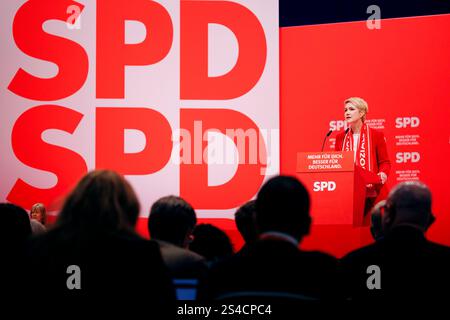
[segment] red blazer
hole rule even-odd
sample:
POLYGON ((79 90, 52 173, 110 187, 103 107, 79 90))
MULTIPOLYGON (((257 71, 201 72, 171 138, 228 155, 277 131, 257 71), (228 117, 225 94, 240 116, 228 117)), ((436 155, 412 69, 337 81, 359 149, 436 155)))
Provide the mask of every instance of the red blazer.
MULTIPOLYGON (((381 131, 371 128, 369 128, 372 140, 371 141, 371 146, 372 162, 374 165, 374 169, 375 173, 384 172, 388 177, 391 167, 391 163, 388 156, 386 142, 384 135, 381 131)), ((341 151, 343 146, 343 141, 345 136, 345 132, 343 131, 336 135, 335 151, 341 151)), ((381 185, 376 188, 378 196, 380 193, 381 189, 388 190, 385 188, 380 188, 383 186, 381 185)), ((381 192, 384 198, 386 192, 381 192)))

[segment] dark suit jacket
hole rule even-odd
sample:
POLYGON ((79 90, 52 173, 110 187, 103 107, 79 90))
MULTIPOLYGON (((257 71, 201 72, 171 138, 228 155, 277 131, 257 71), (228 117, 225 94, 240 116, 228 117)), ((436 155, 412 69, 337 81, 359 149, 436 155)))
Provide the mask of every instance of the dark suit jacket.
POLYGON ((332 297, 335 289, 334 284, 336 278, 337 262, 334 257, 318 252, 308 252, 299 250, 296 246, 289 242, 282 240, 267 239, 258 241, 232 257, 213 266, 208 276, 208 280, 200 296, 206 299, 212 300, 225 297, 228 293, 239 292, 281 292, 317 299, 326 299, 332 297))
POLYGON ((413 301, 422 301, 439 300, 442 296, 442 292, 448 292, 448 288, 450 276, 450 248, 428 241, 420 230, 405 226, 394 229, 388 236, 377 242, 350 253, 341 260, 343 286, 346 295, 355 301, 370 302, 381 300, 385 302, 397 302, 402 301, 409 304, 413 301), (369 276, 366 268, 371 265, 376 265, 380 267, 381 281, 381 290, 368 290, 366 282, 369 276))
POLYGON ((26 257, 29 273, 26 274, 28 283, 28 296, 41 297, 36 300, 42 302, 42 297, 55 305, 59 304, 74 306, 80 308, 93 306, 99 309, 110 310, 134 310, 141 307, 145 312, 167 311, 166 307, 173 307, 175 303, 175 294, 168 271, 163 262, 157 243, 145 240, 132 233, 122 231, 113 233, 84 230, 82 236, 79 230, 75 231, 64 228, 52 230, 41 236, 30 240, 27 248, 26 257), (78 265, 81 270, 81 290, 69 290, 67 286, 67 280, 71 274, 66 273, 69 265, 78 265))
POLYGON ((164 241, 156 240, 160 247, 161 253, 164 261, 169 270, 172 277, 178 279, 200 279, 204 277, 207 270, 207 266, 205 258, 199 255, 194 252, 179 247, 170 243, 164 241))

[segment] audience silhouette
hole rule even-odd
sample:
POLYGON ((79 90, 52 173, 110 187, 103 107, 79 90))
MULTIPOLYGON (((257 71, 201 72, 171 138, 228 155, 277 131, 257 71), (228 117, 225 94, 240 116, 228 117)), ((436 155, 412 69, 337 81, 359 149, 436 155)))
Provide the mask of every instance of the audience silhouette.
MULTIPOLYGON (((376 242, 349 253, 340 260, 322 252, 301 250, 299 246, 305 236, 309 234, 311 223, 309 194, 301 182, 291 176, 276 176, 267 181, 259 191, 256 199, 245 204, 235 212, 235 223, 246 243, 238 253, 233 254, 233 245, 225 232, 210 224, 198 224, 195 210, 188 202, 178 196, 167 196, 156 201, 151 208, 147 225, 152 240, 146 240, 138 236, 134 230, 138 218, 140 206, 132 187, 123 177, 113 171, 98 170, 84 176, 67 198, 54 225, 46 231, 31 231, 40 227, 37 220, 31 220, 26 211, 17 205, 0 203, 0 213, 2 218, 1 247, 4 259, 1 266, 2 290, 10 300, 18 301, 23 291, 32 296, 44 296, 61 307, 72 305, 119 310, 141 310, 155 314, 165 314, 164 318, 175 317, 175 287, 178 299, 185 300, 195 299, 197 286, 200 282, 198 300, 231 303, 250 301, 260 303, 293 302, 297 305, 314 306, 322 302, 347 302, 351 305, 380 303, 384 306, 407 307, 414 303, 439 302, 446 298, 443 294, 450 285, 450 248, 427 240, 425 234, 434 221, 431 191, 424 183, 416 181, 400 183, 392 189, 387 199, 377 204, 371 212, 371 232, 376 242)), ((35 219, 46 219, 36 211, 42 212, 39 204, 31 210, 35 219)))
POLYGON ((23 281, 22 276, 26 269, 22 254, 27 240, 31 235, 31 229, 30 220, 26 211, 22 208, 13 204, 5 203, 0 203, 1 228, 0 237, 0 251, 2 254, 2 261, 0 265, 0 273, 2 297, 3 302, 10 301, 20 298, 20 295, 23 294, 25 282, 23 281))
POLYGON ((380 300, 384 303, 399 305, 402 301, 409 305, 415 301, 422 303, 429 300, 438 301, 443 297, 442 292, 448 289, 450 264, 450 248, 432 242, 426 239, 425 233, 435 219, 431 211, 432 205, 431 193, 426 185, 420 182, 402 182, 391 191, 385 204, 382 219, 383 238, 372 244, 354 251, 350 253, 342 259, 343 280, 343 288, 347 297, 357 302, 372 302, 380 300), (368 282, 369 275, 367 271, 369 266, 376 266, 380 272, 379 288, 369 289, 368 282))
POLYGON ((157 243, 140 238, 133 230, 138 217, 139 205, 136 195, 127 181, 121 176, 111 171, 102 170, 89 173, 81 180, 66 200, 54 227, 46 233, 30 241, 27 250, 27 265, 37 277, 31 276, 27 279, 31 296, 45 296, 53 303, 62 305, 83 306, 118 310, 127 310, 131 307, 153 312, 166 311, 173 306, 175 295, 168 272, 163 262, 157 243))
POLYGON ((209 265, 215 262, 219 261, 232 255, 234 251, 233 246, 229 238, 225 232, 218 228, 210 224, 201 224, 196 226, 193 232, 193 239, 189 246, 190 250, 191 250, 205 257, 209 265))
POLYGON ((148 228, 151 238, 159 243, 163 259, 170 270, 172 277, 178 279, 182 278, 195 279, 200 279, 205 275, 207 268, 205 258, 194 252, 187 250, 188 245, 192 238, 192 232, 197 222, 196 213, 190 204, 181 198, 176 196, 168 196, 162 198, 155 202, 151 208, 148 221, 148 228))
POLYGON ((263 300, 267 298, 274 300, 314 301, 320 299, 332 299, 335 279, 337 271, 337 260, 331 256, 318 252, 308 252, 299 250, 298 245, 302 238, 308 234, 311 222, 311 218, 309 214, 310 202, 308 193, 304 186, 294 177, 279 176, 271 179, 262 187, 258 194, 256 202, 256 221, 260 235, 259 239, 254 243, 234 256, 212 267, 203 290, 203 298, 215 300, 256 299, 263 300))
POLYGON ((247 246, 248 246, 255 242, 258 238, 258 232, 256 226, 256 200, 251 200, 242 206, 236 211, 235 216, 235 223, 238 230, 243 238, 245 243, 241 250, 245 250, 247 246))

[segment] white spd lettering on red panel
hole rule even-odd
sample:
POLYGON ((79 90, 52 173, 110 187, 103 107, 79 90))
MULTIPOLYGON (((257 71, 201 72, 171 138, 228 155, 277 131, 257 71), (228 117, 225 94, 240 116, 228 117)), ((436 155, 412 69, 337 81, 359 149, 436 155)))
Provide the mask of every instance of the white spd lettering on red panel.
POLYGON ((396 163, 408 163, 406 162, 416 163, 420 161, 420 153, 416 152, 399 152, 397 153, 396 154, 396 163))
POLYGON ((395 120, 396 125, 394 126, 397 128, 405 128, 409 127, 414 128, 418 127, 420 124, 420 119, 417 117, 397 117, 395 120))
POLYGON ((338 131, 342 129, 346 129, 347 127, 347 125, 345 121, 341 120, 332 120, 329 125, 331 130, 336 131, 338 131))
POLYGON ((313 185, 313 190, 314 192, 327 191, 331 191, 329 192, 336 190, 337 184, 336 186, 336 182, 332 181, 315 181, 313 185))

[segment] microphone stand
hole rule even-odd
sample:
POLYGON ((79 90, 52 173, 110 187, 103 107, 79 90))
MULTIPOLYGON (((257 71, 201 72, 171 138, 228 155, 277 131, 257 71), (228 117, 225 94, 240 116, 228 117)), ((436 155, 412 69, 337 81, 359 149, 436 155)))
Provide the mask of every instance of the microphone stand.
POLYGON ((327 139, 331 134, 331 133, 334 131, 330 129, 326 135, 323 141, 322 148, 321 147, 321 152, 323 152, 324 146, 327 139))

